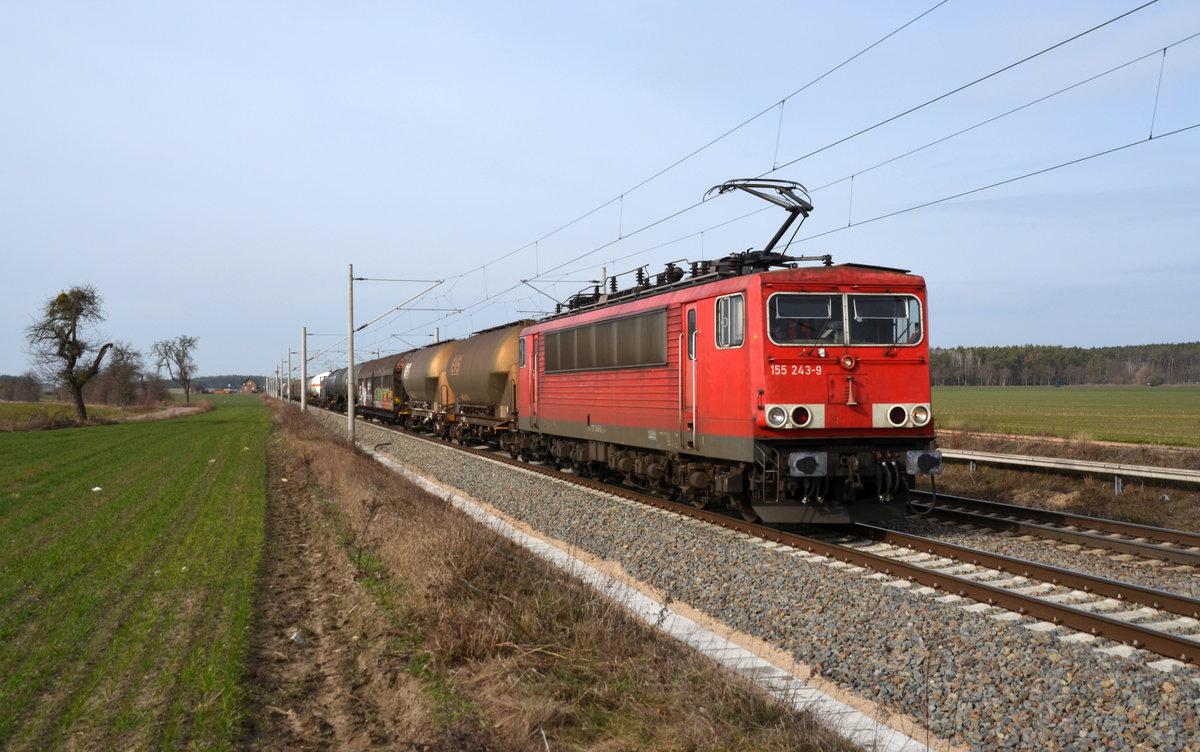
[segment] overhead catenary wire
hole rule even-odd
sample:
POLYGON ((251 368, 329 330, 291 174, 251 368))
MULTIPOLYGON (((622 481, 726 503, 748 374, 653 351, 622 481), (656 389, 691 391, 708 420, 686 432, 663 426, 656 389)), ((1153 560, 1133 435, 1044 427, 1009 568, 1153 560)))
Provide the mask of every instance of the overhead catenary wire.
MULTIPOLYGON (((756 177, 765 176, 846 142, 952 96, 1038 58, 1052 51, 1095 32, 1157 3, 1160 0, 1150 0, 1135 8, 1124 12, 1054 44, 965 84, 956 87, 942 94, 860 130, 850 135, 834 141, 788 162, 776 169, 762 174, 756 177)), ((698 207, 705 202, 700 201, 626 234, 625 239, 698 207)), ((617 238, 576 256, 569 260, 550 269, 557 270, 588 257, 609 247, 623 238, 617 238)), ((877 167, 916 152, 940 142, 990 122, 983 122, 940 140, 880 163, 877 167)), ((1080 82, 1077 86, 1145 59, 1151 55, 1157 54, 1161 50, 1157 50, 1080 82)), ((1075 87, 1069 87, 1025 105, 1026 107, 1055 95, 1069 90, 1075 87)), ((1168 46, 1175 46, 1191 40, 1200 34, 1192 34, 1168 46)), ((995 120, 1024 108, 1020 107, 991 119, 995 120)), ((807 87, 802 87, 791 95, 802 91, 807 87)), ((840 182, 849 178, 848 176, 833 182, 840 182)), ((855 174, 860 174, 874 168, 869 168, 855 174)), ((762 112, 769 112, 773 106, 762 112)))
MULTIPOLYGON (((542 242, 564 231, 616 203, 623 202, 624 197, 664 175, 731 136, 819 82, 907 28, 947 3, 950 0, 941 0, 932 6, 795 90, 762 110, 615 196, 581 215, 555 228, 535 240, 498 256, 486 263, 468 270, 457 276, 466 276, 510 257, 532 246, 536 247, 542 242)), ((618 229, 618 240, 622 238, 618 229)))
MULTIPOLYGON (((459 275, 466 276, 496 263, 550 238, 616 203, 623 204, 624 197, 686 162, 750 124, 892 37, 944 5, 949 0, 943 0, 844 60, 781 99, 628 189, 581 215, 547 233, 531 243, 527 243, 459 275)), ((926 107, 1090 34, 1157 3, 1160 0, 1149 0, 1146 3, 995 71, 882 121, 773 168, 757 177, 761 177, 778 171, 926 107)), ((623 234, 619 227, 617 242, 636 233, 623 234)), ((588 255, 607 247, 610 243, 590 251, 588 255)), ((670 219, 686 209, 665 218, 670 219)), ((697 203, 688 208, 695 208, 701 204, 697 203)))
MULTIPOLYGON (((858 137, 899 119, 919 111, 935 103, 973 87, 1075 41, 1117 22, 1159 2, 1159 0, 1150 0, 1135 8, 1126 11, 1056 43, 965 84, 960 85, 938 96, 887 118, 847 136, 843 137, 788 162, 776 169, 762 174, 756 177, 765 176, 858 137)), ((591 249, 551 268, 546 271, 556 271, 601 251, 620 241, 638 234, 701 206, 705 202, 699 201, 625 234, 591 249)), ((755 118, 774 109, 775 104, 757 114, 755 118)), ((796 90, 789 98, 803 91, 808 85, 796 90)), ((645 184, 644 182, 634 188, 645 184)), ((854 57, 863 53, 859 52, 854 57)), ((836 70, 840 65, 831 70, 836 70)), ((551 235, 546 235, 543 240, 551 235)))
MULTIPOLYGON (((1199 122, 1153 136, 1148 137, 1043 168, 935 199, 866 219, 857 221, 793 241, 797 243, 804 243, 860 226, 891 218, 981 192, 1075 165, 1142 145, 1174 136, 1200 128, 1199 122)), ((700 235, 714 228, 711 227, 646 249, 642 249, 630 255, 637 255, 700 235)), ((715 227, 735 223, 767 209, 761 209, 721 223, 715 227)), ((463 310, 475 309, 494 301, 494 298, 480 300, 463 310)), ((524 284, 528 285, 528 280, 524 280, 497 295, 503 295, 524 284)), ((420 326, 428 326, 435 322, 428 322, 420 326)), ((605 247, 618 241, 611 241, 605 247)))
POLYGON ((1082 163, 1129 149, 1200 128, 1200 121, 1154 136, 1150 136, 1081 157, 967 190, 856 222, 846 227, 839 227, 803 238, 796 242, 805 242, 844 231, 848 229, 901 215, 1030 178, 1082 163))
MULTIPOLYGON (((1050 93, 951 133, 893 157, 884 160, 849 175, 813 188, 814 193, 893 163, 1022 111, 1043 102, 1120 71, 1161 53, 1165 55, 1166 50, 1200 37, 1200 31, 1189 35, 1165 47, 1137 57, 1050 93)), ((1155 110, 1158 102, 1158 91, 1156 89, 1155 110)), ((1161 89, 1161 70, 1158 84, 1161 89)))
MULTIPOLYGON (((1165 55, 1166 51, 1200 37, 1200 31, 1184 37, 1161 48, 1137 57, 1022 104, 997 115, 985 119, 895 156, 883 160, 856 172, 836 179, 811 189, 814 194, 848 180, 851 185, 851 207, 853 203, 853 187, 855 178, 987 125, 1115 73, 1160 54, 1165 55)), ((739 216, 617 258, 623 260, 689 239, 769 210, 765 208, 739 216)), ((1029 177, 1117 151, 1141 142, 1133 142, 1113 150, 1108 150, 1056 166, 1026 174, 1029 177)), ((952 200, 973 192, 969 191, 891 213, 889 217, 927 206, 952 200)), ((854 223, 848 209, 847 223, 842 229, 873 221, 879 218, 854 223)), ((973 190, 983 190, 1020 179, 1019 177, 981 187, 973 190)), ((1162 74, 1160 70, 1155 97, 1155 110, 1157 110, 1162 74)), ((832 234, 832 230, 808 237, 813 238, 832 234)), ((1155 137, 1152 132, 1148 139, 1155 137)))
MULTIPOLYGON (((1159 0, 1151 0, 1130 10, 1124 12, 1019 60, 1004 66, 988 74, 956 87, 944 93, 844 137, 840 138, 806 154, 786 162, 775 169, 763 174, 767 175, 787 167, 792 166, 809 157, 835 147, 936 103, 1038 58, 1052 51, 1128 17, 1155 4, 1159 0)), ((733 128, 643 181, 619 195, 571 221, 562 225, 531 243, 522 246, 494 259, 486 264, 455 276, 454 285, 466 276, 528 248, 540 249, 541 242, 581 221, 616 202, 623 202, 624 195, 641 187, 687 160, 697 155, 712 145, 781 105, 785 101, 803 91, 808 87, 872 48, 942 5, 938 3, 924 13, 828 71, 791 94, 733 128)), ((547 279, 553 274, 620 243, 693 210, 705 203, 701 200, 640 226, 627 231, 623 226, 624 221, 623 214, 617 236, 569 259, 545 269, 541 268, 540 252, 538 256, 538 267, 532 280, 547 279)), ((1006 184, 1115 152, 1136 145, 1141 142, 1133 142, 1087 156, 993 183, 897 211, 864 220, 854 221, 853 216, 848 216, 847 225, 839 229, 846 229, 947 201, 960 197, 1006 184)), ((1161 52, 1165 55, 1165 48, 1159 48, 1154 52, 1128 62, 1054 93, 1045 96, 1002 114, 996 116, 912 150, 886 160, 855 174, 861 174, 910 155, 929 147, 982 126, 1063 92, 1077 87, 1097 78, 1161 52)), ((462 308, 462 312, 473 312, 502 298, 521 286, 525 282, 519 282, 462 308)), ((618 258, 618 260, 646 253, 650 250, 672 244, 686 238, 702 236, 704 232, 711 231, 713 226, 700 231, 691 233, 680 238, 653 246, 649 249, 642 249, 618 258)), ((1160 138, 1190 130, 1191 126, 1155 136, 1151 133, 1151 137, 1160 138)), ((766 210, 761 209, 715 226, 723 226, 766 210)), ((803 242, 824 235, 829 235, 831 231, 801 239, 797 242, 803 242)), ((419 326, 428 326, 451 317, 441 317, 419 326)), ((854 174, 820 187, 825 188, 843 180, 853 179, 854 174)), ((1196 34, 1167 46, 1167 48, 1194 38, 1196 34)))
POLYGON ((763 177, 779 170, 796 164, 804 160, 865 134, 894 121, 907 116, 1031 61, 1072 42, 1082 38, 1159 2, 1159 0, 1150 0, 1139 7, 1132 9, 1037 52, 915 106, 887 118, 854 133, 800 156, 758 176, 763 177))

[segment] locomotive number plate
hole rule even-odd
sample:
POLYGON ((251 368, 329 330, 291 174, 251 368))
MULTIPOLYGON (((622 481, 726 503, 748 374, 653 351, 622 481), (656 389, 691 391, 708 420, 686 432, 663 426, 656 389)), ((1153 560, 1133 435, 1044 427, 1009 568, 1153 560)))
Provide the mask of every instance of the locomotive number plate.
POLYGON ((822 365, 800 364, 771 364, 769 367, 769 374, 775 376, 818 376, 822 375, 822 365))

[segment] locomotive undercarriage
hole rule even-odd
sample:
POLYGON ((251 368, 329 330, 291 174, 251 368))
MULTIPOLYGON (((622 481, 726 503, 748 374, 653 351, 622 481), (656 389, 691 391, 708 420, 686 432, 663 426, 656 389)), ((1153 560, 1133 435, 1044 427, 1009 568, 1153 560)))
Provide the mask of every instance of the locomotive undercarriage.
POLYGON ((927 443, 906 442, 890 446, 870 445, 823 445, 819 447, 758 442, 755 446, 756 459, 750 474, 750 495, 754 507, 763 521, 771 523, 830 523, 886 519, 904 516, 909 489, 915 487, 916 475, 940 471, 940 455, 927 443))
POLYGON ((876 445, 816 446, 755 442, 755 462, 723 460, 645 449, 604 442, 513 430, 513 421, 476 410, 445 412, 438 406, 410 402, 392 414, 369 409, 359 414, 464 444, 477 443, 496 445, 513 457, 568 468, 580 476, 628 485, 702 508, 728 508, 739 512, 744 518, 774 524, 824 524, 896 518, 905 513, 909 489, 915 486, 916 474, 940 474, 940 455, 930 442, 906 442, 887 447, 876 445))
POLYGON ((687 501, 699 508, 728 505, 741 510, 748 519, 754 518, 745 495, 746 463, 730 463, 634 448, 592 440, 579 440, 533 433, 515 433, 500 437, 501 445, 512 457, 552 464, 560 469, 567 468, 578 475, 640 488, 667 498, 687 501))
POLYGON ((532 433, 515 433, 500 437, 501 445, 512 457, 553 464, 584 476, 641 488, 668 498, 686 501, 700 508, 712 506, 737 510, 747 519, 777 524, 833 523, 894 518, 904 515, 909 489, 915 485, 915 473, 908 472, 912 453, 932 451, 910 445, 883 449, 873 446, 827 448, 819 452, 757 443, 754 463, 716 460, 670 452, 658 452, 597 441, 565 438, 532 433), (812 468, 804 460, 820 455, 825 459, 812 468))

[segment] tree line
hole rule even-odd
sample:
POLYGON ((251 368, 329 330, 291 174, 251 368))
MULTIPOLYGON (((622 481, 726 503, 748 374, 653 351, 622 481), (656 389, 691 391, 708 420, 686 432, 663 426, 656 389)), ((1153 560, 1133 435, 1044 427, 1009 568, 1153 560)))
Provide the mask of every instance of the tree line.
POLYGON ((1022 386, 1045 385, 1151 385, 1200 383, 1200 342, 1177 344, 1163 344, 1094 348, 1031 345, 988 347, 933 348, 930 352, 931 382, 934 386, 1022 386))
POLYGON ((41 381, 54 384, 60 391, 60 397, 74 401, 77 421, 87 421, 86 402, 123 405, 145 402, 153 403, 170 397, 160 373, 165 369, 168 377, 182 386, 186 401, 190 401, 191 380, 197 368, 192 358, 198 339, 187 335, 155 342, 149 352, 155 371, 148 371, 146 358, 129 343, 117 341, 104 342, 95 332, 95 325, 105 319, 102 296, 89 284, 63 291, 47 300, 38 317, 25 331, 34 368, 23 376, 9 379, 0 384, 0 398, 13 399, 7 395, 33 396, 30 402, 41 398, 41 381), (29 395, 33 384, 37 385, 36 396, 29 395))

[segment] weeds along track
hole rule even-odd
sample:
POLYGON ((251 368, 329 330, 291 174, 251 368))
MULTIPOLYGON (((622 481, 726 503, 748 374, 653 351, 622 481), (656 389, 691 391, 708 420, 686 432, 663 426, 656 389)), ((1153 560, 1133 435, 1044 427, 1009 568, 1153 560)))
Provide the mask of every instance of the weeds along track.
MULTIPOLYGON (((551 539, 618 566, 631 577, 739 632, 788 654, 805 670, 920 722, 934 734, 971 749, 993 749, 998 739, 1015 740, 1016 748, 1065 748, 1126 749, 1148 742, 1158 749, 1199 749, 1200 682, 1194 662, 1200 643, 1167 631, 1152 640, 1128 620, 1101 613, 1118 597, 1105 596, 1102 606, 1066 609, 1060 604, 999 586, 994 581, 1025 576, 996 568, 997 576, 964 561, 950 566, 959 573, 931 570, 907 561, 927 554, 895 546, 903 555, 890 558, 871 549, 881 543, 862 535, 845 540, 806 538, 654 499, 652 508, 616 495, 628 493, 605 485, 598 491, 578 484, 578 479, 440 444, 360 423, 360 442, 474 498, 551 539), (1160 658, 1159 651, 1186 661, 1160 658)), ((1139 584, 1186 597, 1197 597, 1195 577, 1172 567, 1141 566, 1146 577, 1162 576, 1162 586, 1139 584)), ((1062 568, 1110 579, 1132 579, 1093 573, 1064 561, 1062 568)), ((1193 617, 1153 616, 1158 623, 1193 617)), ((919 528, 934 524, 918 519, 904 523, 919 528)), ((1024 587, 1059 586, 1030 580, 1024 587)))

